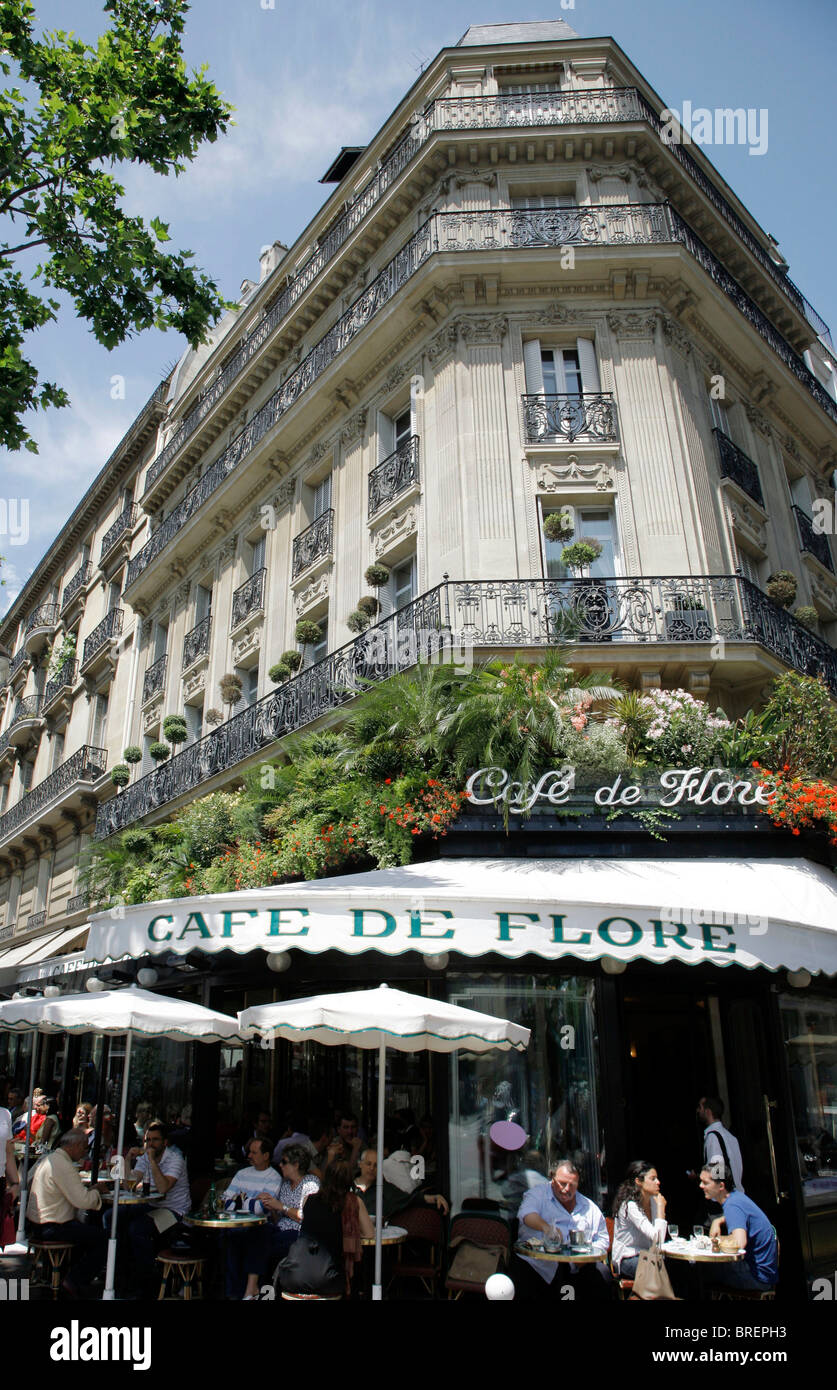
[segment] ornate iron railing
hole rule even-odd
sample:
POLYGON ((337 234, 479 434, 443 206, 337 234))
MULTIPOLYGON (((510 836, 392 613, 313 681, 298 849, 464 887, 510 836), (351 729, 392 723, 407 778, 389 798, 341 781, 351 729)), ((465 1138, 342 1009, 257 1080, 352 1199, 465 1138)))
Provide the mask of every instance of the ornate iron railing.
POLYGON ((79 911, 86 910, 89 902, 89 894, 85 891, 77 894, 69 898, 66 905, 66 913, 69 915, 79 911))
POLYGON ((167 654, 164 654, 151 665, 147 669, 143 678, 142 703, 146 703, 164 688, 167 665, 167 654))
POLYGON ((713 432, 718 446, 721 476, 729 478, 763 508, 764 501, 757 464, 741 451, 724 432, 717 428, 713 432))
POLYGON ((262 568, 256 572, 241 585, 232 595, 231 617, 230 630, 234 630, 253 613, 263 610, 264 599, 266 568, 262 568))
POLYGON ((49 603, 40 606, 31 613, 26 623, 25 636, 37 628, 53 628, 58 620, 59 612, 58 603, 49 603))
POLYGON ((132 585, 263 438, 427 260, 432 254, 564 246, 614 246, 677 243, 684 245, 803 384, 831 418, 837 422, 837 405, 778 331, 697 236, 667 203, 614 205, 568 209, 492 210, 432 215, 311 350, 175 508, 128 564, 126 586, 132 585))
POLYGON ((123 626, 124 613, 122 609, 113 608, 90 634, 84 643, 81 669, 88 665, 109 641, 121 635, 123 626))
POLYGON ((578 439, 587 439, 602 442, 617 442, 619 438, 616 407, 612 392, 573 394, 527 394, 522 397, 522 403, 526 441, 531 444, 557 439, 572 442, 578 439))
POLYGON ((380 167, 331 227, 242 343, 238 351, 202 395, 147 471, 146 490, 150 489, 191 435, 360 223, 434 133, 446 131, 648 122, 692 179, 770 277, 821 336, 831 344, 829 327, 789 277, 775 262, 682 144, 673 144, 663 137, 664 128, 655 111, 633 87, 585 92, 557 91, 536 94, 438 98, 414 120, 410 130, 382 162, 380 167))
POLYGON ((208 654, 210 646, 211 616, 207 616, 187 633, 184 639, 182 658, 182 671, 190 666, 201 656, 208 654))
POLYGON ((89 581, 92 573, 92 564, 88 562, 81 566, 67 583, 63 592, 61 608, 63 612, 89 581))
POLYGON ((66 660, 57 675, 47 682, 44 690, 43 701, 44 708, 48 707, 51 703, 63 689, 72 687, 75 682, 78 668, 77 660, 66 660))
POLYGON ((37 695, 31 695, 18 698, 14 706, 9 728, 22 721, 34 719, 40 716, 42 705, 42 697, 37 695))
POLYGON ((834 565, 826 535, 815 531, 813 521, 804 511, 797 506, 792 507, 796 520, 801 549, 811 554, 830 572, 834 574, 834 565))
POLYGON ((114 547, 122 536, 134 526, 136 520, 137 510, 136 506, 132 504, 125 508, 105 534, 102 540, 100 555, 100 563, 114 547))
POLYGON ((712 644, 720 640, 760 644, 793 670, 821 676, 837 696, 837 652, 778 607, 763 592, 738 575, 564 580, 448 581, 425 594, 247 708, 97 809, 96 838, 106 837, 176 799, 347 702, 373 684, 454 647, 501 649, 552 647, 558 636, 573 632, 575 642, 651 644, 681 642, 712 644))
POLYGON ((23 647, 10 659, 9 670, 9 679, 11 680, 27 659, 28 654, 23 647))
POLYGON ((78 782, 93 782, 107 770, 107 750, 85 745, 67 759, 46 778, 26 794, 0 818, 0 842, 5 840, 32 817, 44 810, 59 797, 70 791, 78 782))
POLYGON ((386 505, 406 490, 419 482, 419 437, 414 434, 370 472, 368 480, 368 517, 373 517, 386 505))
POLYGON ((292 579, 295 579, 317 560, 330 555, 332 550, 334 513, 333 509, 328 509, 293 540, 292 555, 292 579))
POLYGON ((46 921, 47 913, 45 909, 28 915, 27 922, 27 930, 35 929, 44 925, 46 921))

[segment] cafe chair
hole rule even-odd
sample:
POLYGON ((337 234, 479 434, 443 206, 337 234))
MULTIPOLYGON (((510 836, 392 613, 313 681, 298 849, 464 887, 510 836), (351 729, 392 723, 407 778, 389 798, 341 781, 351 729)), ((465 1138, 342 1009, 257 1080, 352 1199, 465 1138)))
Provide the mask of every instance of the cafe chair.
POLYGON ((484 1296, 486 1280, 491 1274, 505 1271, 509 1261, 512 1233, 509 1225, 502 1217, 461 1212, 452 1219, 449 1236, 450 1261, 445 1284, 449 1299, 459 1299, 464 1292, 484 1296))
POLYGON ((397 1213, 397 1224, 407 1231, 406 1241, 399 1246, 397 1259, 392 1268, 390 1286, 398 1279, 418 1279, 431 1298, 435 1296, 441 1272, 445 1230, 445 1222, 442 1214, 437 1208, 426 1205, 405 1208, 397 1213))
MULTIPOLYGON (((617 1285, 620 1298, 624 1301, 630 1300, 635 1301, 641 1301, 637 1298, 632 1298, 634 1283, 633 1279, 627 1277, 623 1278, 617 1273, 609 1258, 609 1265, 612 1276, 617 1285)), ((605 1217, 610 1246, 612 1250, 614 1229, 614 1217, 605 1217)))
MULTIPOLYGON (((712 1301, 769 1302, 775 1301, 776 1287, 769 1287, 763 1290, 744 1290, 722 1285, 715 1285, 710 1288, 710 1297, 712 1301)), ((777 1244, 777 1265, 780 1257, 780 1247, 774 1226, 773 1231, 777 1244)))
POLYGON ((190 1301, 193 1297, 202 1298, 204 1268, 207 1262, 206 1257, 196 1254, 194 1250, 182 1251, 171 1248, 163 1251, 156 1257, 156 1262, 161 1265, 161 1283, 157 1301, 167 1299, 170 1280, 174 1285, 174 1290, 170 1297, 176 1297, 182 1290, 183 1301, 190 1301))
POLYGON ((66 1274, 66 1266, 74 1248, 73 1244, 56 1241, 31 1242, 30 1249, 34 1257, 33 1272, 33 1282, 39 1271, 43 1275, 45 1263, 49 1266, 50 1275, 49 1280, 53 1300, 58 1298, 62 1281, 66 1274))

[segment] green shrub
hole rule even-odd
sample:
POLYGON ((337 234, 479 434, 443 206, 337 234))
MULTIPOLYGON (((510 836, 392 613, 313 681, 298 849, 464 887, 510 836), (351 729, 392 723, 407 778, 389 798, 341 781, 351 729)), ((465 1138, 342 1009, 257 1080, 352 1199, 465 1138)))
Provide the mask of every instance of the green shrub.
POLYGON ((212 707, 205 712, 204 718, 206 723, 211 726, 215 726, 222 723, 224 720, 223 712, 216 708, 212 707))
POLYGON ((180 715, 167 715, 163 721, 163 732, 166 738, 174 745, 185 742, 188 737, 188 730, 185 718, 180 715))
POLYGON ((796 618, 798 622, 809 630, 816 631, 819 623, 819 615, 816 609, 811 605, 801 605, 795 609, 792 616, 796 618))
POLYGON ((377 616, 381 609, 380 601, 375 597, 371 595, 363 595, 358 601, 357 606, 357 610, 371 618, 377 616))
POLYGON ((346 624, 350 631, 358 634, 364 632, 369 625, 370 621, 368 615, 358 609, 350 613, 346 619, 346 624))
POLYGON ((151 744, 149 748, 149 754, 155 762, 165 761, 170 755, 172 749, 165 742, 157 741, 151 744))
POLYGON ((110 779, 113 784, 118 787, 124 787, 130 782, 131 776, 131 772, 130 767, 126 764, 118 764, 111 769, 110 779))
POLYGON ((270 667, 268 673, 269 679, 275 684, 279 684, 283 683, 289 679, 291 675, 291 669, 289 665, 283 661, 279 661, 270 667))
POLYGON ((152 838, 150 833, 142 829, 129 829, 124 832, 122 838, 122 844, 125 850, 132 854, 141 855, 147 854, 151 847, 152 838))
POLYGON ((233 673, 228 673, 223 676, 219 683, 219 689, 223 703, 230 706, 234 705, 240 698, 243 686, 241 678, 237 675, 233 673))
POLYGON ((544 535, 550 542, 569 542, 574 534, 574 527, 569 513, 560 511, 552 511, 545 516, 543 526, 544 535))
POLYGON ((304 645, 314 645, 320 642, 322 638, 322 632, 320 624, 308 619, 301 619, 296 623, 295 634, 296 640, 304 645))
POLYGON ((796 598, 797 590, 797 578, 792 572, 781 570, 770 575, 767 580, 766 591, 771 600, 779 606, 786 609, 791 607, 796 598))
POLYGON ((378 563, 373 563, 366 570, 364 576, 366 582, 370 587, 375 588, 383 587, 389 582, 390 576, 390 570, 386 565, 378 563))
POLYGON ((290 649, 282 653, 280 661, 288 666, 292 672, 297 671, 302 664, 302 655, 297 649, 290 649))
POLYGON ((130 745, 123 750, 123 757, 126 763, 131 764, 138 764, 142 759, 142 749, 135 745, 130 745))
POLYGON ((569 570, 581 570, 586 568, 601 556, 602 546, 600 542, 592 538, 582 538, 577 541, 563 548, 561 558, 563 563, 569 570))

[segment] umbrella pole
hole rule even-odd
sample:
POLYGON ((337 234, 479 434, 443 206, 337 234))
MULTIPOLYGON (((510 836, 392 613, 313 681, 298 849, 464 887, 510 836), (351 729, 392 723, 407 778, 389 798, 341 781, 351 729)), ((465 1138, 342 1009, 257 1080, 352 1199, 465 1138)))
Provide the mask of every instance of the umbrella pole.
POLYGON ((383 1195, 383 1162, 385 1079, 386 1051, 385 1044, 382 1040, 379 1046, 378 1063, 377 1151, 376 1204, 375 1231, 375 1258, 374 1281, 372 1293, 373 1301, 382 1301, 381 1275, 382 1265, 383 1195))
POLYGON ((30 1063, 29 1110, 24 1138, 23 1171, 21 1179, 18 1228, 16 1239, 16 1244, 26 1246, 25 1221, 27 1198, 32 1112, 32 1098, 35 1086, 37 1061, 40 1041, 40 1033, 36 1031, 32 1035, 32 1049, 30 1063))
POLYGON ((103 1294, 103 1301, 113 1301, 115 1297, 115 1286, 116 1237, 119 1203, 120 1183, 124 1164, 123 1155, 125 1127, 127 1111, 131 1056, 132 1034, 130 1030, 126 1033, 126 1043, 117 1148, 117 1161, 114 1167, 115 1178, 110 1235, 108 1246, 105 1288, 103 1294))

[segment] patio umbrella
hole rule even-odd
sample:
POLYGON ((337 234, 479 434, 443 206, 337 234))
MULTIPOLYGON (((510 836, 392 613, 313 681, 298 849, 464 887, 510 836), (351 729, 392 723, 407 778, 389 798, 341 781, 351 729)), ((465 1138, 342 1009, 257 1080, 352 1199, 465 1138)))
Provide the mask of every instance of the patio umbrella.
MULTIPOLYGON (((118 1141, 118 1154, 123 1151, 133 1037, 163 1037, 176 1040, 212 1043, 244 1037, 235 1018, 191 1003, 132 987, 123 989, 45 998, 13 1000, 0 1004, 0 1030, 21 1033, 94 1033, 109 1036, 126 1035, 118 1141)), ((119 1191, 121 1172, 117 1164, 111 1228, 109 1242, 104 1300, 113 1300, 119 1191)), ((18 1240, 23 1240, 29 1149, 25 1152, 18 1240)))
POLYGON ((378 989, 334 994, 251 1007, 238 1015, 241 1029, 253 1029, 267 1039, 279 1037, 292 1041, 314 1041, 327 1045, 345 1044, 378 1051, 377 1188, 374 1299, 381 1299, 384 1095, 386 1047, 409 1053, 423 1049, 448 1053, 459 1050, 483 1052, 495 1049, 524 1051, 529 1042, 529 1030, 511 1022, 465 1008, 381 985, 378 989))

